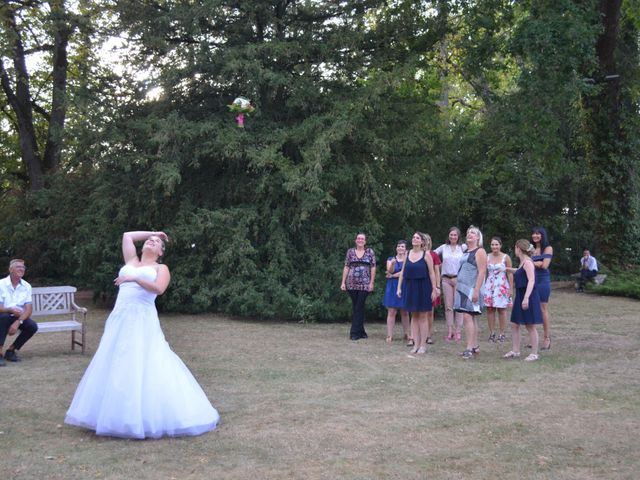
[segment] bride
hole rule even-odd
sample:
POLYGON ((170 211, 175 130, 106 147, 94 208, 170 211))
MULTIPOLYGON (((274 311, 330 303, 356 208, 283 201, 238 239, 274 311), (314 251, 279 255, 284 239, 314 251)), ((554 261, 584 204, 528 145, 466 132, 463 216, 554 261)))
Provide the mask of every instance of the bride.
POLYGON ((98 348, 77 389, 65 419, 65 423, 92 429, 99 435, 141 439, 151 437, 197 435, 214 429, 219 419, 218 414, 195 379, 181 360, 170 348, 161 329, 155 305, 155 297, 164 293, 170 281, 169 268, 157 261, 162 257, 168 236, 163 232, 125 232, 122 241, 124 264, 114 282, 119 288, 116 304, 106 322, 104 332, 98 348), (135 241, 143 241, 142 254, 138 259, 135 241))

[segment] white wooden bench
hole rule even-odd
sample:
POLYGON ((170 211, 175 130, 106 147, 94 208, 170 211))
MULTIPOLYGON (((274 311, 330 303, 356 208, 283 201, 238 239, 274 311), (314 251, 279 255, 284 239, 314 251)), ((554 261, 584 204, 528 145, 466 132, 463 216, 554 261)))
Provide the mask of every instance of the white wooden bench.
POLYGON ((32 317, 47 317, 38 323, 38 333, 42 333, 66 331, 71 331, 71 349, 75 351, 75 345, 80 345, 83 355, 85 351, 86 321, 87 309, 79 306, 75 303, 75 293, 77 289, 71 286, 56 286, 52 287, 32 287, 32 317), (76 332, 80 333, 81 341, 76 340, 76 332), (50 317, 64 317, 59 320, 51 320, 50 317))

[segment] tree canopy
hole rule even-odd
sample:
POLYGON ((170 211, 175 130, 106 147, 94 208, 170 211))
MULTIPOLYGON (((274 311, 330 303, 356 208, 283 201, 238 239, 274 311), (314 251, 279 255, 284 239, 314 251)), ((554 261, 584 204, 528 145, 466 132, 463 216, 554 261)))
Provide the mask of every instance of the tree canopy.
POLYGON ((161 300, 164 308, 191 312, 220 311, 235 314, 308 320, 329 320, 343 317, 348 306, 339 288, 342 261, 357 232, 365 231, 381 262, 393 252, 395 241, 417 230, 429 232, 438 245, 451 225, 478 225, 487 236, 501 235, 509 247, 535 224, 548 227, 555 249, 554 270, 568 273, 586 245, 608 264, 637 263, 638 203, 638 10, 630 1, 384 1, 366 0, 322 1, 82 1, 71 7, 63 1, 7 1, 2 4, 2 71, 0 177, 4 223, 0 228, 3 255, 27 257, 34 275, 109 292, 120 257, 119 239, 123 230, 164 229, 172 238, 166 260, 172 269, 173 284, 161 300), (32 109, 33 135, 25 137, 12 93, 27 85, 20 78, 31 80, 23 104, 32 109), (250 98, 256 109, 239 129, 228 107, 238 95, 250 98), (99 48, 108 39, 121 42, 119 66, 100 59, 99 48), (35 144, 42 175, 35 179, 25 152, 25 142, 35 144), (65 91, 61 92, 60 56, 55 47, 67 55, 65 91), (35 66, 27 61, 37 43, 47 53, 35 66), (40 154, 53 139, 58 142, 55 162, 40 154), (61 123, 48 112, 66 111, 61 123), (24 63, 16 62, 21 38, 24 63), (38 41, 23 39, 37 32, 38 41))

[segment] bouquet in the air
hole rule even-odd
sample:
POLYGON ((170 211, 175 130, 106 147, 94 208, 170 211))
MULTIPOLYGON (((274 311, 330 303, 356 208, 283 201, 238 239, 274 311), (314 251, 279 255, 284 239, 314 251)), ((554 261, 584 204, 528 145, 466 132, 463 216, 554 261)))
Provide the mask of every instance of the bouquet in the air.
POLYGON ((239 97, 234 100, 232 104, 228 105, 230 111, 237 114, 236 119, 239 128, 244 128, 244 121, 245 115, 249 115, 255 111, 255 107, 251 104, 250 100, 243 97, 239 97))

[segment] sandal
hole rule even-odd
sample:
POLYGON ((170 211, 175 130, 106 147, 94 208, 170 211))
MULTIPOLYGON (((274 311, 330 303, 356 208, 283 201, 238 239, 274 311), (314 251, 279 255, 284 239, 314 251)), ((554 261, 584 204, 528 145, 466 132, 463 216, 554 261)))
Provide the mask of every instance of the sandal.
POLYGON ((508 359, 515 358, 519 358, 521 354, 518 352, 510 351, 503 355, 503 358, 508 359))
POLYGON ((473 358, 473 351, 468 349, 465 349, 462 353, 462 357, 465 361, 466 360, 473 358))
POLYGON ((413 340, 414 339, 409 338, 406 344, 407 347, 411 347, 415 346, 415 344, 413 340))
POLYGON ((386 337, 386 340, 385 340, 387 344, 391 344, 393 340, 394 339, 390 336, 386 337))
POLYGON ((495 343, 496 341, 496 335, 495 333, 491 333, 488 339, 488 342, 495 343))
POLYGON ((542 350, 550 350, 551 348, 551 341, 550 337, 545 337, 543 342, 543 346, 539 349, 542 350))
POLYGON ((539 359, 539 355, 538 354, 530 353, 524 360, 524 361, 529 362, 536 361, 539 359))
POLYGON ((411 354, 415 354, 418 353, 419 349, 419 347, 415 346, 414 347, 410 352, 411 354))
POLYGON ((432 344, 434 343, 431 337, 427 337, 426 343, 431 345, 432 344))
POLYGON ((426 347, 421 347, 417 350, 416 354, 422 355, 426 353, 427 351, 426 347))
POLYGON ((458 343, 461 341, 461 334, 460 332, 456 332, 455 335, 455 342, 458 343))

